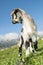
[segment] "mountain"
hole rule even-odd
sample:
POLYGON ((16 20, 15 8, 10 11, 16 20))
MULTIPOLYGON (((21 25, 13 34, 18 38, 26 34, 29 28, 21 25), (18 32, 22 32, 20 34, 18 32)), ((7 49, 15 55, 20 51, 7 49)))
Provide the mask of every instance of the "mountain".
POLYGON ((18 43, 19 39, 19 37, 17 33, 7 33, 9 34, 1 35, 0 36, 0 48, 4 48, 12 46, 18 43))

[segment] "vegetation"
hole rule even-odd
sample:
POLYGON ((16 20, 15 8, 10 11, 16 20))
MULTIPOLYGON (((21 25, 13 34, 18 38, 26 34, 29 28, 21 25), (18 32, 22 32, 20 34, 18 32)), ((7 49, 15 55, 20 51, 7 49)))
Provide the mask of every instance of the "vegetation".
MULTIPOLYGON (((18 56, 18 46, 16 46, 18 45, 14 46, 10 48, 2 50, 0 50, 0 65, 22 65, 19 63, 20 58, 18 56)), ((24 65, 43 65, 43 41, 41 40, 39 40, 38 43, 38 49, 37 53, 31 53, 26 59, 25 55, 25 51, 23 49, 23 57, 22 55, 23 59, 24 57, 25 63, 21 64, 24 65)))

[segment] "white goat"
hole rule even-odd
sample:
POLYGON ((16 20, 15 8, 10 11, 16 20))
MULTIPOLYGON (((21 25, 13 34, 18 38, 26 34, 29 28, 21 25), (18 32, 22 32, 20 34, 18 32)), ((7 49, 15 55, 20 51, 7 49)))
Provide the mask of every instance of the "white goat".
POLYGON ((37 48, 37 28, 35 24, 33 19, 24 11, 18 8, 18 9, 13 10, 11 13, 12 18, 12 22, 13 24, 20 23, 23 25, 21 32, 21 35, 19 45, 19 55, 22 56, 22 47, 23 43, 26 49, 26 55, 27 57, 29 53, 33 51, 32 44, 33 42, 34 44, 34 50, 38 49, 37 48))

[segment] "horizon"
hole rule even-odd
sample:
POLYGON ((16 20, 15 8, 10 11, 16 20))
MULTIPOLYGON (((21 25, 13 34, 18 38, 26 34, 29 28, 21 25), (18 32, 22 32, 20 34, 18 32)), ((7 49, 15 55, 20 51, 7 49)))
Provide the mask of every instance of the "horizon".
POLYGON ((17 8, 21 8, 22 9, 33 18, 37 26, 37 31, 43 31, 43 13, 42 15, 43 11, 43 0, 27 0, 29 1, 21 0, 23 1, 19 0, 18 1, 16 0, 11 1, 13 0, 3 0, 5 1, 1 0, 0 3, 0 35, 4 35, 10 33, 15 33, 20 34, 21 28, 22 28, 22 24, 17 24, 13 25, 12 23, 10 14, 13 9, 17 8))

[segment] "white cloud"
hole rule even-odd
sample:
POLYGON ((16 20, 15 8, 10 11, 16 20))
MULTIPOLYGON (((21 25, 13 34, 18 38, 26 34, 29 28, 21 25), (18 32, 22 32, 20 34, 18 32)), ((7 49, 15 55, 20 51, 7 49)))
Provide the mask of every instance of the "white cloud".
POLYGON ((1 35, 0 36, 0 40, 8 40, 17 39, 18 38, 18 34, 16 33, 7 33, 9 34, 1 35))
POLYGON ((38 31, 38 35, 43 36, 43 31, 38 31))

